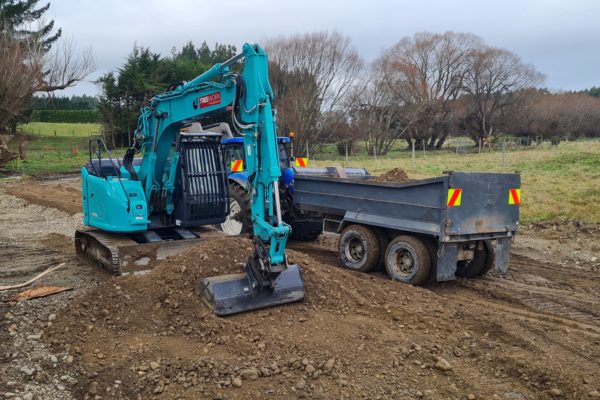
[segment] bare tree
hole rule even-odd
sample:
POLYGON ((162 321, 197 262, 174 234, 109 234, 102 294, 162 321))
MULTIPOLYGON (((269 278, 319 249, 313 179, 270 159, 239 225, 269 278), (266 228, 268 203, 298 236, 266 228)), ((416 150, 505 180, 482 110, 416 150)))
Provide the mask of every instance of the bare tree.
POLYGON ((407 133, 407 139, 416 139, 418 148, 440 148, 448 135, 453 122, 452 107, 453 103, 460 94, 468 67, 468 55, 482 44, 482 40, 473 34, 448 32, 441 34, 435 34, 427 32, 420 32, 411 37, 405 37, 385 52, 383 56, 396 72, 398 78, 395 83, 403 86, 397 90, 401 92, 405 103, 414 105, 414 109, 419 110, 420 114, 407 133))
POLYGON ((355 135, 362 137, 365 141, 367 151, 370 156, 386 155, 395 142, 406 134, 407 130, 413 125, 420 111, 419 106, 406 101, 405 84, 405 76, 399 72, 387 55, 383 54, 369 65, 368 69, 364 74, 359 84, 355 85, 352 95, 348 97, 348 102, 351 113, 351 128, 355 135))
POLYGON ((473 139, 478 143, 492 135, 496 118, 501 115, 503 108, 521 100, 523 95, 529 93, 525 90, 543 83, 544 76, 535 70, 533 66, 524 64, 517 55, 507 50, 487 46, 483 46, 469 53, 468 62, 463 88, 467 95, 470 105, 471 112, 466 119, 474 129, 469 131, 473 139))
POLYGON ((38 80, 43 70, 43 50, 39 42, 31 41, 18 41, 9 31, 0 32, 0 133, 10 120, 18 117, 23 110, 27 108, 30 97, 36 91, 39 84, 38 80))
POLYGON ((336 32, 331 33, 319 32, 278 38, 266 42, 266 46, 271 62, 274 66, 270 69, 286 76, 288 80, 275 78, 271 79, 279 99, 277 105, 280 124, 285 129, 293 130, 298 134, 297 139, 300 149, 309 143, 311 147, 320 146, 331 137, 321 120, 323 115, 335 111, 342 111, 341 105, 351 89, 362 64, 360 57, 348 38, 336 32))
POLYGON ((96 69, 95 58, 91 47, 79 51, 76 46, 73 40, 70 38, 61 40, 53 49, 50 53, 46 54, 44 58, 44 70, 37 91, 44 92, 51 92, 73 86, 74 84, 83 80, 96 69))
MULTIPOLYGON (((11 31, 6 30, 0 33, 0 132, 4 131, 8 123, 20 117, 24 111, 29 108, 29 102, 33 94, 40 91, 51 92, 69 87, 82 80, 94 70, 95 66, 94 58, 91 49, 78 53, 72 40, 63 41, 56 46, 54 51, 47 53, 43 40, 39 40, 34 37, 23 38, 11 31)), ((44 23, 40 20, 39 25, 44 23)))

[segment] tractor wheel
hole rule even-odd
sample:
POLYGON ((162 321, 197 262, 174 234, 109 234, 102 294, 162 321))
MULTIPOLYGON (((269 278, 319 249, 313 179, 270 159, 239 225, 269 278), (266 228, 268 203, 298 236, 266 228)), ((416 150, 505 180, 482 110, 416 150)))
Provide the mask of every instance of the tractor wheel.
POLYGON ((229 183, 229 193, 230 209, 229 214, 224 222, 220 226, 221 230, 228 235, 240 235, 252 232, 251 215, 251 207, 247 191, 237 184, 233 183, 229 183))
POLYGON ((489 241, 483 241, 483 250, 475 250, 473 259, 469 261, 459 261, 457 264, 457 268, 456 275, 460 277, 471 278, 484 274, 492 267, 494 260, 494 253, 492 245, 489 241))
POLYGON ((484 242, 484 249, 486 256, 486 258, 482 269, 479 271, 478 276, 482 276, 486 274, 489 270, 493 268, 495 264, 495 254, 494 247, 491 241, 487 240, 485 241, 484 242))
POLYGON ((339 255, 341 263, 345 267, 356 271, 367 272, 371 271, 376 265, 379 260, 380 255, 379 242, 377 236, 374 231, 367 227, 362 225, 350 225, 343 230, 339 238, 339 255))
POLYGON ((387 273, 393 279, 405 283, 417 286, 421 285, 427 281, 431 268, 431 260, 429 251, 425 245, 420 239, 410 236, 398 236, 391 241, 387 247, 385 254, 385 265, 387 273))

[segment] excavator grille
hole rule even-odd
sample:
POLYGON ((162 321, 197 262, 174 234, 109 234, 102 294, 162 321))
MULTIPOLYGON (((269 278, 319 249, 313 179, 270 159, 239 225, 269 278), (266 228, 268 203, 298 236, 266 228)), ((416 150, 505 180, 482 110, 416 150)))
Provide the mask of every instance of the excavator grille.
POLYGON ((228 177, 221 144, 215 138, 191 134, 187 135, 182 134, 178 144, 180 156, 181 184, 181 193, 177 210, 177 218, 180 222, 179 225, 185 226, 215 224, 223 222, 229 211, 228 177))

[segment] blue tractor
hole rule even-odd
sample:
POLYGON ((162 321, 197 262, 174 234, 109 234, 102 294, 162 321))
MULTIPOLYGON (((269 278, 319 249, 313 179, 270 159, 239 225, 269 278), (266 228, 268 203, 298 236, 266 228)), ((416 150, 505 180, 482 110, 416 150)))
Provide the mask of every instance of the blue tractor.
MULTIPOLYGON (((318 213, 302 211, 293 203, 293 186, 295 174, 301 171, 313 174, 325 174, 328 169, 308 168, 295 169, 292 165, 294 160, 291 148, 291 141, 289 137, 278 137, 279 164, 281 172, 279 180, 279 192, 283 221, 292 227, 291 239, 303 241, 313 241, 321 234, 323 229, 322 216, 318 213)), ((248 179, 249 175, 246 166, 243 137, 231 137, 221 140, 224 150, 224 157, 228 171, 230 200, 229 207, 229 214, 220 226, 223 231, 229 235, 252 233, 252 226, 248 188, 248 179)))

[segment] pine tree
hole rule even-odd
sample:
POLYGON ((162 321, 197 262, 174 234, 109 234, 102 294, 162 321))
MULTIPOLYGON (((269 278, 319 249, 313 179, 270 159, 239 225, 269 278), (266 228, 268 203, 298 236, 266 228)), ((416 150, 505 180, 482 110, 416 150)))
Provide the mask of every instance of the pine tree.
POLYGON ((43 46, 46 51, 49 50, 53 43, 61 36, 62 32, 60 28, 54 32, 54 20, 51 20, 35 30, 28 29, 30 24, 34 23, 40 20, 49 9, 50 3, 38 7, 39 0, 0 0, 0 32, 12 31, 15 35, 21 39, 25 39, 36 38, 42 41, 43 46))

